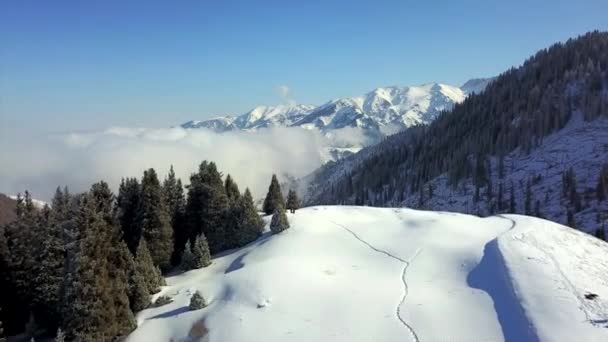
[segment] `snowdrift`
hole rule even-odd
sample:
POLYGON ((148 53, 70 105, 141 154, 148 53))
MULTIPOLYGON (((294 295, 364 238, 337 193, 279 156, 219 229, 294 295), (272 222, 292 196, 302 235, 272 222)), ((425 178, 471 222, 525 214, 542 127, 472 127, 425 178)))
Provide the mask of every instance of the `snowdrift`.
POLYGON ((138 314, 138 329, 128 337, 131 341, 373 341, 608 341, 608 244, 587 235, 548 221, 513 215, 484 218, 444 212, 428 212, 403 209, 328 206, 307 208, 288 215, 292 228, 278 235, 267 234, 244 248, 217 256, 210 267, 171 276, 159 296, 171 296, 172 304, 145 310, 138 314), (210 305, 202 310, 188 311, 190 296, 199 289, 210 305))

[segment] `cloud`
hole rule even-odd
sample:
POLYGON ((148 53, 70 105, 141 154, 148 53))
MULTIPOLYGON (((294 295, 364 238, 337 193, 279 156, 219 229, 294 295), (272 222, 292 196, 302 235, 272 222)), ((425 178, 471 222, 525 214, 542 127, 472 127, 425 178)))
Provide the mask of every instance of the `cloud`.
POLYGON ((290 94, 290 90, 289 86, 285 85, 278 85, 277 90, 283 102, 284 102, 290 105, 295 105, 297 102, 292 98, 290 94))
POLYGON ((243 191, 248 186, 257 198, 261 197, 265 192, 272 174, 302 177, 322 164, 322 147, 331 144, 331 139, 315 131, 298 128, 278 128, 266 129, 255 132, 229 132, 220 134, 205 130, 188 130, 180 128, 156 129, 114 127, 102 131, 85 133, 75 132, 67 134, 19 139, 0 137, 4 152, 0 154, 0 192, 12 194, 28 189, 38 198, 49 200, 57 185, 68 185, 73 192, 85 191, 94 181, 107 180, 115 191, 122 177, 141 177, 142 171, 153 166, 162 177, 167 173, 169 166, 173 164, 177 174, 185 184, 189 183, 189 177, 203 160, 215 161, 224 174, 231 173, 243 191))

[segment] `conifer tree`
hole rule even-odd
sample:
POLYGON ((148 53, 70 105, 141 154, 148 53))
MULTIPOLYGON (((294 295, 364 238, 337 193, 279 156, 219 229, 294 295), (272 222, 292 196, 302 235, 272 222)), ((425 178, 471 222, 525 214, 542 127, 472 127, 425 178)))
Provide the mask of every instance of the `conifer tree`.
POLYGON ((574 216, 573 212, 570 210, 568 210, 567 213, 567 225, 571 227, 576 229, 577 227, 574 216))
POLYGON ((289 223, 284 208, 279 205, 276 207, 271 220, 270 227, 271 233, 275 234, 279 233, 289 228, 289 223))
POLYGON ((122 179, 116 201, 116 208, 117 214, 123 234, 123 237, 131 253, 135 255, 136 249, 142 234, 141 230, 141 226, 137 221, 137 212, 140 205, 140 200, 141 190, 139 182, 136 178, 125 178, 127 179, 122 179))
POLYGON ((532 215, 532 209, 531 205, 532 201, 532 196, 531 181, 529 178, 527 181, 526 188, 524 204, 524 207, 525 215, 532 215))
POLYGON ((264 223, 257 211, 250 190, 247 188, 239 200, 237 207, 239 212, 238 219, 238 227, 236 240, 237 242, 237 246, 243 246, 257 239, 262 234, 264 223))
POLYGON ((268 192, 263 204, 263 211, 268 215, 274 213, 276 208, 280 206, 280 207, 285 208, 285 204, 284 200, 278 180, 275 174, 273 174, 272 177, 268 192))
MULTIPOLYGON (((287 208, 292 212, 290 213, 295 213, 296 210, 299 209, 300 205, 299 200, 296 193, 293 189, 290 189, 288 193, 287 202, 287 208)), ((429 190, 431 191, 431 195, 429 196, 432 196, 432 188, 430 184, 429 186, 429 190)))
POLYGON ((188 198, 186 212, 186 216, 188 228, 189 239, 192 243, 202 232, 208 240, 211 253, 216 253, 222 251, 227 247, 226 229, 226 217, 229 212, 229 203, 221 176, 214 163, 205 161, 199 167, 199 171, 191 176, 188 191, 188 198))
POLYGON ((198 290, 192 295, 192 296, 190 300, 189 308, 191 311, 194 310, 198 310, 206 307, 208 305, 207 304, 204 298, 198 290))
POLYGON ((185 223, 185 216, 186 204, 183 187, 181 179, 176 178, 173 165, 171 165, 168 176, 165 179, 163 183, 163 191, 167 201, 168 211, 171 218, 171 225, 173 229, 174 245, 173 253, 171 259, 172 265, 178 265, 179 263, 184 246, 188 238, 188 232, 185 223))
POLYGON ((150 293, 148 285, 140 272, 138 271, 136 262, 131 253, 128 253, 128 269, 127 273, 128 279, 128 295, 130 307, 134 313, 142 310, 146 308, 150 305, 150 293))
POLYGON ((141 239, 137 251, 135 259, 137 273, 142 277, 146 285, 147 293, 151 294, 159 292, 161 286, 165 285, 165 282, 158 267, 154 264, 145 239, 141 239))
POLYGON ((171 220, 158 178, 154 169, 152 168, 144 172, 141 187, 141 198, 138 210, 137 220, 142 233, 142 237, 146 239, 149 250, 155 265, 159 266, 162 270, 168 270, 171 265, 171 257, 173 250, 173 231, 171 225, 171 220))
POLYGON ((511 184, 510 191, 509 209, 509 213, 516 213, 516 205, 514 188, 513 184, 511 184))
POLYGON ((195 264, 195 261, 191 246, 190 241, 187 241, 182 254, 181 259, 180 268, 185 271, 187 271, 193 269, 195 264))
POLYGON ((208 243, 203 233, 196 238, 194 243, 192 246, 191 250, 193 257, 192 268, 196 268, 196 269, 200 268, 205 267, 211 264, 211 258, 208 243))
POLYGON ((6 245, 8 246, 7 262, 10 275, 10 280, 16 291, 16 295, 21 303, 26 303, 27 310, 32 309, 27 305, 35 295, 35 283, 32 276, 34 272, 37 262, 35 255, 31 250, 38 250, 40 245, 39 237, 37 233, 39 227, 38 212, 34 206, 30 194, 26 190, 24 199, 20 194, 17 198, 16 209, 17 218, 16 221, 9 223, 5 228, 6 245))
POLYGON ((60 222, 63 218, 64 214, 64 197, 59 187, 52 202, 58 205, 51 210, 47 205, 41 211, 38 220, 38 237, 40 241, 37 260, 33 270, 32 276, 34 285, 34 294, 32 298, 33 307, 38 323, 49 331, 55 331, 59 323, 57 310, 60 302, 60 294, 63 283, 64 266, 65 264, 64 256, 63 233, 61 229, 60 222))
POLYGON ((76 222, 80 235, 73 265, 73 273, 70 277, 70 281, 65 283, 63 313, 62 317, 64 322, 62 326, 66 329, 66 334, 70 340, 89 341, 111 340, 125 335, 135 327, 135 321, 130 310, 126 285, 126 280, 114 275, 118 271, 114 265, 112 244, 116 242, 112 236, 114 232, 107 216, 111 206, 108 209, 108 192, 104 183, 98 183, 92 187, 91 192, 82 198, 80 207, 76 222))
POLYGON ((238 186, 234 181, 230 175, 228 174, 225 180, 225 190, 229 201, 231 205, 236 204, 236 203, 240 197, 240 192, 238 186))

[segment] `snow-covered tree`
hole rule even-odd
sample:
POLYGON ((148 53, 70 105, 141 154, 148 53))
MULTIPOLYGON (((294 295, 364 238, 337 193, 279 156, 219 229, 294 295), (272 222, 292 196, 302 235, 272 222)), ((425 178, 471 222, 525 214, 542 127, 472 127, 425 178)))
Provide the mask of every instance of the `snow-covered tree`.
POLYGON ((279 233, 289 228, 289 223, 284 208, 280 206, 277 206, 273 214, 270 225, 270 229, 273 234, 279 233))
MULTIPOLYGON (((292 212, 290 213, 295 213, 296 210, 300 208, 300 203, 296 193, 294 189, 290 189, 288 193, 287 200, 286 208, 290 210, 292 212)), ((432 191, 431 189, 431 193, 432 195, 432 191)))

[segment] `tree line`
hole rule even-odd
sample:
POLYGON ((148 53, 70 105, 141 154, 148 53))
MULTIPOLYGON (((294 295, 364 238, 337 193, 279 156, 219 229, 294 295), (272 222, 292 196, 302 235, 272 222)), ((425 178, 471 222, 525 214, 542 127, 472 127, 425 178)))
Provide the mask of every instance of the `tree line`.
MULTIPOLYGON (((67 187, 58 187, 49 207, 36 208, 29 192, 18 196, 16 210, 17 219, 0 229, 0 288, 4 289, 0 301, 0 336, 25 332, 26 336, 56 336, 62 340, 93 341, 111 341, 126 335, 136 327, 134 313, 150 306, 150 295, 159 291, 164 282, 163 274, 177 267, 185 271, 208 266, 211 262, 211 255, 229 249, 243 246, 257 239, 263 232, 264 223, 255 206, 251 192, 247 188, 242 194, 232 176, 227 175, 224 181, 214 162, 204 161, 190 177, 190 182, 185 188, 172 167, 162 183, 154 169, 145 170, 142 178, 123 178, 115 196, 105 181, 96 182, 86 193, 72 194, 67 187)), ((269 227, 274 234, 289 228, 285 210, 286 205, 277 179, 274 175, 264 205, 264 212, 274 214, 269 227)), ((286 206, 294 211, 299 205, 295 193, 291 193, 286 206)))

